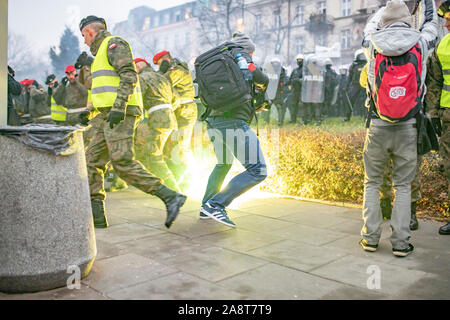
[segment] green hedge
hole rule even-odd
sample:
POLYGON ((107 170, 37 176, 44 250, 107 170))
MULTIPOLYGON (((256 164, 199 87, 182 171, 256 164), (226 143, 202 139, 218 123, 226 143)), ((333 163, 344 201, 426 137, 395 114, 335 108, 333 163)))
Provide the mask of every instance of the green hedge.
MULTIPOLYGON (((358 204, 362 204, 364 191, 363 184, 364 175, 363 156, 363 150, 365 135, 364 124, 362 118, 354 118, 349 123, 343 123, 341 119, 326 119, 321 127, 312 125, 300 127, 291 125, 281 129, 273 125, 267 127, 259 126, 261 132, 260 141, 269 166, 269 176, 260 186, 260 190, 279 194, 332 201, 340 201, 358 204)), ((422 198, 417 205, 421 214, 436 218, 446 218, 450 217, 447 195, 447 182, 443 174, 437 170, 439 157, 436 153, 430 153, 425 156, 421 170, 421 176, 422 184, 421 188, 422 198)), ((198 158, 209 168, 214 164, 214 156, 204 128, 203 132, 202 153, 198 158)), ((146 138, 146 127, 141 124, 136 141, 136 153, 139 160, 146 163, 146 157, 143 151, 143 146, 146 138)), ((203 172, 209 175, 209 169, 203 172)))

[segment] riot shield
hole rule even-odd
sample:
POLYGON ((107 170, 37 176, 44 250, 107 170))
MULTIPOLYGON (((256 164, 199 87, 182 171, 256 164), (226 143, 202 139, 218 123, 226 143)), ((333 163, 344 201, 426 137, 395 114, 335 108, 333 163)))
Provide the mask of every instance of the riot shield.
POLYGON ((324 103, 324 83, 325 67, 316 57, 312 56, 305 59, 303 66, 303 77, 302 84, 301 99, 303 103, 324 103))
POLYGON ((278 87, 281 70, 282 65, 281 64, 281 60, 280 56, 276 55, 270 55, 266 57, 263 68, 265 73, 269 79, 269 83, 266 92, 266 99, 272 100, 275 99, 278 87))
POLYGON ((330 105, 332 106, 336 104, 339 92, 339 85, 336 85, 334 89, 332 99, 330 105))

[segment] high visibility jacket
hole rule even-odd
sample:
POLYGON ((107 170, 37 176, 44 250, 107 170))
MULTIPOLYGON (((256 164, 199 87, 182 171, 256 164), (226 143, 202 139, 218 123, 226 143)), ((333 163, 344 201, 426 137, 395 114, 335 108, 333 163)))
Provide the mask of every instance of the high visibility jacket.
MULTIPOLYGON (((117 92, 120 82, 120 78, 113 66, 109 63, 107 55, 108 45, 109 40, 114 37, 109 36, 102 41, 97 54, 91 66, 92 81, 91 94, 92 104, 94 108, 112 107, 117 97, 117 92)), ((127 105, 143 106, 142 94, 139 81, 139 77, 137 77, 137 82, 133 92, 129 97, 127 105)))
POLYGON ((441 64, 442 68, 442 72, 444 81, 442 91, 440 102, 440 106, 443 108, 450 108, 450 34, 447 34, 441 41, 438 47, 437 51, 437 55, 441 64))
POLYGON ((52 97, 51 95, 51 119, 55 121, 66 121, 67 119, 67 111, 68 109, 61 105, 58 105, 54 99, 53 95, 52 97))

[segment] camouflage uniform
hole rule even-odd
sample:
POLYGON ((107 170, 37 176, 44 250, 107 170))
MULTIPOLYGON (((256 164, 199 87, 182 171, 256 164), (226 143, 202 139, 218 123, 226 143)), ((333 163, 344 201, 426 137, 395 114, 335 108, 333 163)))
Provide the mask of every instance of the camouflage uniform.
POLYGON ((74 83, 67 82, 67 85, 60 84, 54 91, 53 96, 57 104, 63 106, 69 110, 67 116, 67 120, 60 124, 65 125, 75 125, 80 123, 79 115, 82 111, 70 113, 70 109, 75 109, 86 108, 87 104, 88 92, 87 88, 81 84, 77 79, 74 83))
POLYGON ((195 94, 195 90, 189 68, 185 62, 180 62, 176 58, 164 75, 169 79, 173 87, 180 97, 181 105, 174 111, 177 121, 178 129, 174 131, 169 138, 164 149, 164 153, 171 168, 179 184, 181 184, 189 162, 189 157, 191 153, 191 139, 195 122, 197 118, 197 106, 194 100, 195 94))
POLYGON ((50 98, 46 90, 40 85, 31 85, 30 88, 29 94, 27 94, 28 104, 28 109, 32 119, 34 123, 52 124, 54 123, 50 116, 51 112, 50 103, 48 103, 50 98), (43 120, 42 117, 46 117, 43 120))
POLYGON ((427 93, 425 97, 425 103, 431 118, 438 118, 441 120, 442 132, 440 139, 439 151, 445 176, 446 176, 449 184, 449 195, 450 193, 450 108, 440 108, 440 102, 443 85, 444 84, 442 67, 439 61, 437 53, 438 44, 427 62, 427 74, 426 79, 427 93))
MULTIPOLYGON (((107 164, 111 161, 115 170, 124 181, 147 193, 154 194, 161 184, 160 179, 150 174, 140 162, 135 160, 134 149, 134 139, 135 131, 142 115, 142 106, 135 106, 127 105, 128 98, 133 92, 138 79, 129 44, 119 38, 111 38, 109 42, 107 55, 109 63, 114 67, 120 78, 116 101, 112 108, 99 108, 99 112, 90 122, 94 131, 94 136, 89 145, 86 153, 91 200, 104 200, 106 196, 104 188, 104 175, 107 164), (125 119, 111 129, 109 124, 106 120, 110 111, 125 112, 125 119)), ((90 48, 93 55, 95 56, 102 42, 110 33, 103 29, 95 38, 90 48)))
POLYGON ((139 73, 140 82, 143 96, 144 108, 148 114, 148 124, 149 130, 148 141, 145 145, 145 154, 148 158, 150 164, 149 169, 151 172, 162 179, 166 185, 172 189, 179 191, 179 187, 173 174, 169 168, 163 157, 163 151, 167 140, 173 131, 177 129, 177 121, 173 110, 179 108, 180 101, 179 97, 166 77, 154 71, 152 67, 148 66, 142 69, 139 73), (157 108, 163 106, 165 107, 152 112, 152 108, 157 108))

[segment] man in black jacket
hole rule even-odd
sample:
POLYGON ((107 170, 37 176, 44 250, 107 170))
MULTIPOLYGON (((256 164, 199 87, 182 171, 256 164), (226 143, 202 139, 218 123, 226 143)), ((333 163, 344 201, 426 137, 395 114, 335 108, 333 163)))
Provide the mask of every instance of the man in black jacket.
MULTIPOLYGON (((217 163, 209 178, 201 209, 200 218, 211 218, 228 226, 235 227, 234 223, 228 218, 225 208, 237 197, 264 180, 267 175, 267 169, 262 151, 257 136, 251 129, 249 125, 254 117, 256 111, 251 101, 226 111, 213 108, 207 120, 208 133, 213 144, 217 160, 217 163), (226 176, 232 165, 235 156, 247 170, 233 178, 221 192, 221 187, 226 176)), ((255 49, 254 45, 247 35, 238 32, 233 35, 232 41, 244 49, 235 48, 231 53, 234 57, 239 53, 247 60, 249 69, 251 71, 253 84, 264 91, 269 81, 265 74, 253 64, 251 57, 255 49)))
POLYGON ((17 96, 21 94, 22 88, 19 82, 18 82, 14 79, 14 75, 15 75, 13 70, 9 65, 8 67, 8 101, 7 108, 8 106, 7 124, 13 126, 19 126, 20 124, 20 118, 14 106, 12 95, 13 95, 17 96))

